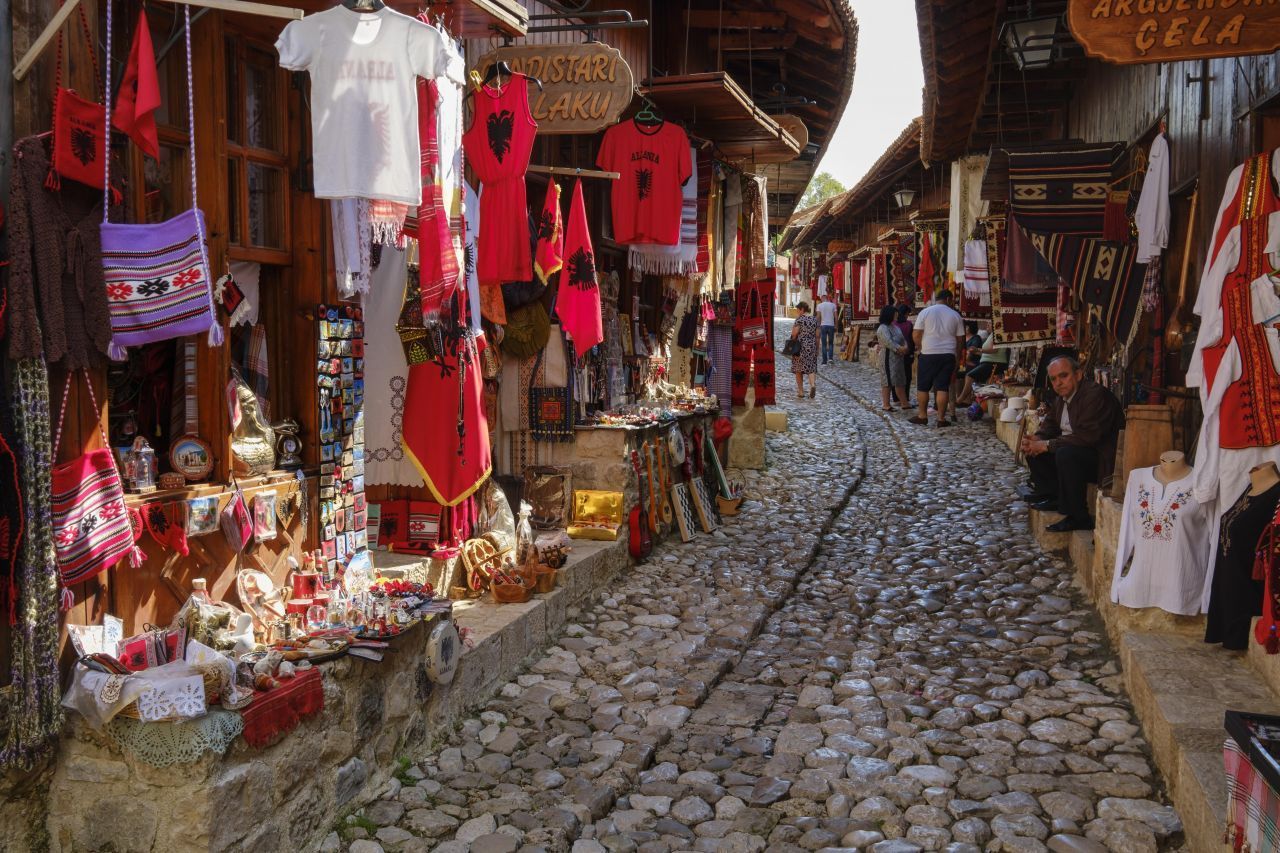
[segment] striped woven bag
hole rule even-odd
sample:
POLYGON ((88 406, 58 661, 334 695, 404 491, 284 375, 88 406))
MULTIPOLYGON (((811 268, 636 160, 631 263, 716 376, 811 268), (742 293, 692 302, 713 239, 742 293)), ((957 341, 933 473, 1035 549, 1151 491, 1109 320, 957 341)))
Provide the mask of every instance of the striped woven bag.
MULTIPOLYGON (((123 224, 107 222, 107 205, 104 200, 104 218, 100 227, 102 258, 112 334, 108 354, 115 360, 125 360, 127 347, 187 336, 208 330, 208 342, 211 347, 223 343, 223 331, 216 318, 205 241, 205 222, 197 203, 196 164, 189 7, 184 6, 187 67, 189 146, 192 208, 166 221, 153 224, 123 224)), ((112 2, 108 2, 106 44, 108 58, 111 50, 112 2)), ((106 63, 106 90, 111 91, 111 62, 106 63)), ((104 159, 105 186, 109 186, 110 157, 104 159)), ((110 108, 103 109, 108 134, 110 126, 110 108)))
MULTIPOLYGON (((128 555, 135 566, 141 566, 142 552, 135 549, 135 536, 125 505, 123 492, 113 453, 99 422, 104 447, 86 453, 71 461, 54 466, 51 473, 52 522, 56 557, 63 586, 68 587, 86 580, 113 566, 128 555)), ((70 388, 76 377, 70 374, 67 380, 53 447, 54 459, 58 453, 70 388)), ((83 376, 95 414, 99 411, 87 373, 79 370, 83 376)), ((68 592, 64 590, 64 606, 68 605, 68 592)))

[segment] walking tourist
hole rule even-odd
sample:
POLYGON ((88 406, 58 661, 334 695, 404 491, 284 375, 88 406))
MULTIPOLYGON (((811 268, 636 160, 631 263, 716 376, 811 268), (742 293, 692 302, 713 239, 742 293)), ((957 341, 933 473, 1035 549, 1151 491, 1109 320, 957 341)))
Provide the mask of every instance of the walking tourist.
POLYGON ((808 302, 802 301, 797 304, 799 315, 794 322, 790 338, 799 341, 800 351, 791 357, 791 366, 796 378, 797 399, 804 399, 804 379, 806 375, 810 377, 810 388, 808 397, 812 398, 816 396, 816 381, 818 354, 818 337, 819 321, 809 313, 810 308, 808 302))
POLYGON ((939 428, 953 425, 946 415, 951 386, 965 341, 963 319, 951 306, 953 297, 949 290, 942 289, 937 292, 933 302, 919 313, 914 324, 913 336, 919 356, 917 387, 917 415, 909 419, 912 424, 928 425, 927 409, 930 391, 935 394, 939 428))
POLYGON ((1071 356, 1059 356, 1048 365, 1048 377, 1057 397, 1035 436, 1023 438, 1022 445, 1032 478, 1031 506, 1039 510, 1061 512, 1066 517, 1046 528, 1053 532, 1094 529, 1085 498, 1087 484, 1100 482, 1109 473, 1114 460, 1119 431, 1124 423, 1123 411, 1116 397, 1098 384, 1085 378, 1078 362, 1071 356))
POLYGON ((839 308, 830 294, 825 294, 815 309, 820 323, 821 356, 822 364, 825 365, 834 360, 834 345, 839 308))
POLYGON ((879 346, 881 365, 880 375, 881 385, 882 409, 886 411, 893 411, 892 398, 895 393, 899 404, 903 410, 909 408, 904 363, 904 357, 907 351, 907 343, 901 332, 894 323, 896 312, 893 306, 885 306, 880 312, 876 335, 879 346))
POLYGON ((904 376, 906 385, 910 388, 913 372, 913 367, 916 355, 916 348, 913 333, 913 324, 909 318, 910 306, 904 303, 896 305, 896 319, 894 324, 902 334, 907 343, 907 351, 904 357, 904 376))

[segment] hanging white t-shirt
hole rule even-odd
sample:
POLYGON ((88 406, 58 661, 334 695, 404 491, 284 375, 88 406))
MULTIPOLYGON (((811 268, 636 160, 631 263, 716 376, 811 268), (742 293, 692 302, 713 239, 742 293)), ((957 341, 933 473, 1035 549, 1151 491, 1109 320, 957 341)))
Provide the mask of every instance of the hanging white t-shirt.
POLYGON ((421 200, 420 156, 417 111, 416 77, 446 77, 459 85, 464 81, 461 57, 436 28, 386 7, 371 13, 359 13, 340 5, 288 24, 276 43, 282 68, 310 72, 315 197, 322 198, 360 197, 419 205, 421 200))

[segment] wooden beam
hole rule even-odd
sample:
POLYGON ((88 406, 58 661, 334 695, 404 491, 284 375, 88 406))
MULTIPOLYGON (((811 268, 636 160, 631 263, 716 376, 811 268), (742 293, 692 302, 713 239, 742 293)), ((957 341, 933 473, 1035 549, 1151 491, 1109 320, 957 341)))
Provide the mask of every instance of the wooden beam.
POLYGON ((743 34, 737 33, 708 36, 708 47, 714 51, 717 47, 724 51, 734 51, 788 49, 793 47, 798 39, 798 34, 791 32, 782 33, 757 33, 743 34))
POLYGON ((832 16, 824 12, 820 12, 816 9, 803 3, 789 3, 787 10, 788 16, 794 20, 798 20, 815 27, 823 29, 832 29, 834 22, 832 16))
POLYGON ((832 29, 818 27, 796 18, 790 17, 787 24, 787 29, 797 33, 802 37, 819 45, 837 51, 843 51, 845 44, 845 36, 837 31, 832 29))
POLYGON ((746 29, 750 28, 779 29, 786 27, 787 15, 781 12, 751 12, 725 11, 722 15, 719 10, 694 10, 686 13, 686 23, 690 28, 701 29, 746 29))

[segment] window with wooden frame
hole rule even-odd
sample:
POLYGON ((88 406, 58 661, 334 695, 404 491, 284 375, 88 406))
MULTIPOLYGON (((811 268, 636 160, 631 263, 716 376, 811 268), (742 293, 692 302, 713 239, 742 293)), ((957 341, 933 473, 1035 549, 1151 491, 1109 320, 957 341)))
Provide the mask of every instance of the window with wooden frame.
POLYGON ((290 261, 288 130, 286 103, 288 79, 279 67, 272 47, 235 35, 225 40, 226 189, 228 204, 229 254, 234 259, 287 265, 290 261))

